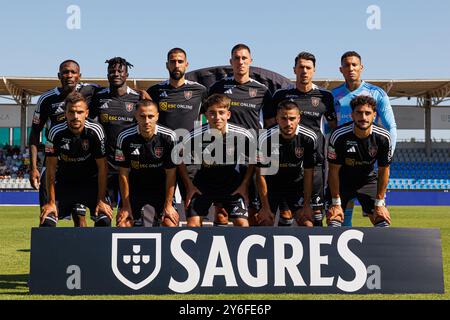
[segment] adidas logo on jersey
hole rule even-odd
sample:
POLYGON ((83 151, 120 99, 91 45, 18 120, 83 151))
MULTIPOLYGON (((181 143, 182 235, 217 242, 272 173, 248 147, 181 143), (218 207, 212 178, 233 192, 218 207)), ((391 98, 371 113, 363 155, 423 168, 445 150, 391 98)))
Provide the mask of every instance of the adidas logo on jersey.
POLYGON ((140 155, 139 149, 135 149, 132 153, 132 155, 140 155))
POLYGON ((352 153, 356 153, 356 148, 353 146, 347 150, 347 152, 352 153))
POLYGON ((160 96, 161 97, 168 97, 167 93, 165 92, 167 91, 163 91, 160 96))
POLYGON ((55 112, 56 113, 64 113, 65 112, 63 108, 60 106, 59 106, 55 112))
POLYGON ((233 92, 231 88, 227 90, 223 93, 226 94, 233 94, 233 92))
POLYGON ((67 143, 61 147, 61 149, 70 150, 69 143, 67 143))

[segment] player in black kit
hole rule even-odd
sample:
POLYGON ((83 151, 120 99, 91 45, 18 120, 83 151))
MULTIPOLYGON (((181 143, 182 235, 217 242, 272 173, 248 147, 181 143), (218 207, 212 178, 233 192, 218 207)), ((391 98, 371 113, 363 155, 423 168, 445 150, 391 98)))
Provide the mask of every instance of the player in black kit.
POLYGON ((75 92, 67 97, 66 101, 65 122, 55 126, 50 130, 46 146, 46 152, 48 203, 41 209, 40 226, 56 226, 57 220, 72 216, 76 227, 86 227, 86 222, 84 214, 79 212, 75 213, 71 210, 78 203, 89 208, 91 216, 95 222, 95 226, 110 226, 112 215, 112 209, 105 199, 106 192, 107 170, 105 143, 105 135, 101 126, 86 119, 89 112, 87 103, 82 94, 75 92))
POLYGON ((194 163, 200 166, 192 182, 187 175, 182 173, 182 177, 188 191, 186 199, 187 215, 187 225, 191 227, 197 227, 202 225, 202 217, 207 216, 209 209, 213 203, 220 208, 223 209, 236 226, 248 227, 248 215, 246 203, 248 185, 254 165, 250 163, 255 160, 252 150, 256 151, 255 140, 251 133, 245 129, 228 122, 231 115, 229 110, 230 106, 230 99, 224 95, 214 94, 206 100, 205 107, 208 123, 199 128, 195 128, 183 142, 183 155, 184 163, 194 163), (245 175, 239 172, 239 163, 246 163, 250 166, 245 175))
MULTIPOLYGON (((250 48, 244 44, 237 44, 232 48, 231 53, 230 63, 233 69, 233 76, 222 79, 213 84, 209 90, 209 96, 216 93, 227 95, 231 100, 231 115, 230 122, 254 131, 252 134, 256 137, 258 136, 258 130, 263 127, 268 127, 274 124, 271 92, 266 86, 251 78, 250 77, 250 66, 252 62, 252 58, 250 48)), ((251 180, 249 192, 250 199, 249 208, 249 221, 251 225, 255 225, 253 218, 254 214, 259 210, 260 206, 254 181, 251 180)), ((224 224, 228 222, 222 211, 222 213, 217 212, 217 224, 224 224)), ((245 172, 246 168, 245 166, 241 169, 245 172)))
POLYGON ((29 140, 30 152, 30 181, 31 185, 35 190, 39 189, 39 199, 41 208, 48 202, 46 189, 45 174, 45 164, 41 174, 38 170, 37 160, 38 146, 40 142, 40 135, 45 126, 46 128, 45 135, 48 137, 48 131, 55 125, 65 122, 65 100, 68 95, 73 92, 79 92, 85 97, 88 104, 91 100, 91 98, 99 88, 96 84, 85 84, 80 82, 81 75, 79 64, 73 60, 67 60, 60 63, 58 77, 61 83, 61 87, 57 87, 42 94, 38 100, 36 109, 34 113, 29 140))
POLYGON ((128 70, 132 65, 124 59, 120 57, 116 57, 106 61, 108 65, 107 74, 110 87, 104 89, 94 96, 91 106, 91 118, 97 117, 99 122, 103 127, 105 131, 107 139, 107 157, 109 165, 108 185, 107 192, 113 206, 116 206, 119 192, 118 175, 118 167, 115 161, 115 149, 117 142, 117 138, 120 132, 129 127, 135 123, 134 113, 136 104, 140 98, 140 93, 139 93, 127 86, 128 70))
POLYGON ((120 167, 119 172, 119 181, 123 205, 117 217, 117 226, 124 226, 141 225, 140 221, 142 217, 141 210, 146 205, 150 205, 154 214, 154 226, 161 219, 163 226, 178 226, 179 216, 172 204, 176 180, 176 166, 172 161, 171 154, 176 141, 175 133, 171 130, 158 124, 158 105, 152 100, 141 100, 136 106, 135 116, 138 124, 124 130, 118 137, 115 158, 120 167))
POLYGON ((194 122, 199 120, 200 110, 201 106, 207 95, 207 89, 202 85, 196 82, 186 80, 185 75, 188 65, 186 53, 182 48, 173 48, 168 52, 167 57, 166 67, 169 72, 169 80, 150 87, 147 91, 153 101, 158 104, 159 112, 159 118, 158 123, 172 129, 170 130, 184 129, 190 132, 194 127, 194 122))
MULTIPOLYGON (((169 73, 169 80, 150 87, 147 91, 153 101, 158 104, 159 112, 159 118, 158 123, 171 129, 178 132, 177 137, 185 137, 194 127, 195 121, 200 121, 200 110, 203 102, 207 96, 207 88, 196 82, 185 80, 185 74, 189 65, 186 53, 182 48, 173 48, 168 52, 167 57, 166 67, 169 73)), ((187 169, 189 175, 192 180, 196 169, 192 166, 180 167, 177 169, 182 170, 187 169)), ((186 193, 183 183, 178 183, 180 193, 183 200, 185 199, 186 193)), ((181 180, 179 172, 176 179, 181 182, 181 180)))
POLYGON ((291 226, 295 216, 299 226, 313 227, 313 213, 310 203, 313 181, 313 170, 315 162, 315 154, 317 146, 317 136, 311 129, 299 124, 301 119, 299 107, 295 102, 285 100, 279 104, 276 118, 277 124, 259 137, 259 159, 257 174, 258 187, 262 205, 261 209, 255 216, 256 221, 261 225, 273 225, 273 215, 280 209, 280 214, 278 226, 291 226), (277 171, 265 173, 266 168, 270 166, 277 171))
POLYGON ((330 128, 336 128, 336 114, 334 108, 334 99, 331 92, 320 88, 313 84, 312 80, 314 75, 316 59, 311 53, 305 52, 301 52, 295 59, 294 73, 296 74, 296 85, 294 88, 278 90, 273 97, 274 106, 286 99, 296 102, 301 111, 301 124, 313 130, 318 136, 318 143, 316 165, 314 172, 314 183, 312 199, 312 205, 314 212, 314 219, 315 225, 322 225, 323 212, 324 206, 324 164, 325 158, 324 154, 325 140, 323 133, 324 129, 324 119, 327 121, 330 128))
POLYGON ((392 160, 392 144, 389 132, 373 123, 376 116, 376 100, 369 96, 357 96, 351 100, 352 117, 353 121, 338 127, 331 134, 327 154, 329 166, 328 182, 330 187, 332 202, 327 215, 328 226, 341 226, 344 218, 344 209, 350 199, 357 198, 361 205, 363 212, 368 213, 370 219, 375 227, 388 227, 392 222, 384 200, 389 178, 389 167, 392 160), (373 170, 376 161, 378 165, 378 174, 373 170))

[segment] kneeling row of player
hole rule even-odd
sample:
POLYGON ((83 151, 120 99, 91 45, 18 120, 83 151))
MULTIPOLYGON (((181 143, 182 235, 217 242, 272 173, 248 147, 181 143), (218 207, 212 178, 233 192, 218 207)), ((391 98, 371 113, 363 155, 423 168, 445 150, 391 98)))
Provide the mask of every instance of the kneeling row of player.
MULTIPOLYGON (((315 217, 310 205, 317 141, 315 132, 299 124, 301 112, 295 102, 285 100, 278 105, 275 126, 258 136, 258 164, 251 161, 256 139, 248 130, 230 123, 230 99, 224 95, 214 94, 205 101, 207 124, 195 129, 178 145, 175 132, 158 124, 158 107, 152 100, 142 100, 136 106, 135 116, 138 124, 123 130, 118 137, 115 159, 119 165, 119 179, 121 203, 117 217, 117 226, 131 226, 142 225, 142 207, 150 206, 162 226, 179 226, 179 215, 173 204, 178 168, 179 176, 187 190, 182 195, 185 203, 187 226, 200 227, 212 204, 224 210, 235 226, 248 226, 247 191, 255 169, 262 209, 253 217, 256 225, 273 225, 275 213, 279 210, 281 219, 286 221, 296 219, 298 225, 312 227, 323 216, 315 217), (184 163, 176 165, 177 157, 183 158, 184 163)), ((58 220, 72 215, 76 226, 85 226, 85 206, 89 209, 96 226, 110 226, 113 219, 113 211, 106 196, 107 170, 105 135, 101 126, 87 119, 89 109, 81 93, 73 93, 66 100, 66 121, 50 130, 46 146, 47 186, 49 201, 41 210, 40 226, 55 226, 58 220)), ((343 220, 343 209, 348 201, 356 197, 375 226, 389 226, 391 221, 384 200, 392 155, 390 136, 387 131, 373 124, 376 114, 376 102, 372 97, 360 96, 352 100, 352 121, 337 128, 331 134, 328 149, 328 181, 332 200, 327 213, 328 226, 340 226, 343 220), (378 161, 378 176, 374 169, 374 163, 378 161)))

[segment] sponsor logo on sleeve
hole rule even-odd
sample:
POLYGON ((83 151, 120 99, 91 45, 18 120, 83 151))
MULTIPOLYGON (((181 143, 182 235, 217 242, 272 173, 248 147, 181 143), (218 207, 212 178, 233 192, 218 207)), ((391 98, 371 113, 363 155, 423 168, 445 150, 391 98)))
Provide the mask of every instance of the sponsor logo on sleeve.
POLYGON ((122 150, 117 149, 115 153, 115 159, 117 162, 121 162, 125 161, 125 158, 123 153, 122 150))
POLYGON ((54 146, 52 142, 47 140, 45 147, 45 152, 48 153, 54 153, 54 146))
POLYGON ((39 114, 36 113, 33 117, 33 121, 32 119, 33 124, 39 125, 40 123, 40 118, 39 114))
POLYGON ((334 160, 338 157, 337 156, 335 149, 332 146, 328 146, 328 154, 327 152, 328 159, 334 160))

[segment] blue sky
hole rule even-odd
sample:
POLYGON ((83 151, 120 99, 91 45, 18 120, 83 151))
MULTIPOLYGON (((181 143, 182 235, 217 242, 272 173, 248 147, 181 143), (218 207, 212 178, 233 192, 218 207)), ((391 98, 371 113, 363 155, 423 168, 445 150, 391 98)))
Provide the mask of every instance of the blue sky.
POLYGON ((69 57, 80 62, 84 77, 104 77, 106 72, 105 59, 115 56, 123 56, 136 66, 130 73, 130 77, 145 78, 167 78, 165 67, 166 52, 175 45, 186 49, 192 70, 208 66, 228 64, 231 46, 240 42, 246 43, 252 48, 254 65, 269 69, 291 78, 294 58, 299 51, 310 51, 318 57, 316 78, 341 78, 338 69, 340 56, 347 50, 356 50, 362 55, 365 68, 364 77, 368 79, 415 79, 450 78, 450 18, 450 2, 441 0, 415 1, 344 0, 340 1, 293 1, 283 0, 269 1, 239 0, 217 1, 140 1, 136 0, 120 1, 51 0, 32 1, 2 1, 0 14, 1 50, 0 75, 13 76, 56 76, 58 63, 69 57), (70 5, 77 5, 81 10, 81 29, 69 30, 65 24, 70 15, 65 12, 70 5), (380 7, 381 30, 369 30, 365 24, 370 15, 366 11, 371 4, 380 7))

